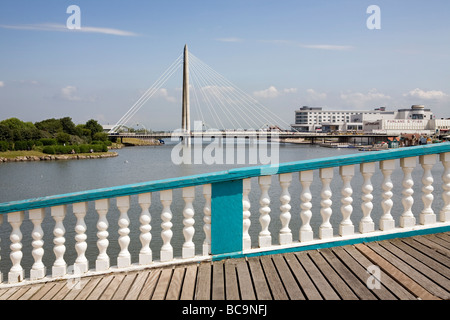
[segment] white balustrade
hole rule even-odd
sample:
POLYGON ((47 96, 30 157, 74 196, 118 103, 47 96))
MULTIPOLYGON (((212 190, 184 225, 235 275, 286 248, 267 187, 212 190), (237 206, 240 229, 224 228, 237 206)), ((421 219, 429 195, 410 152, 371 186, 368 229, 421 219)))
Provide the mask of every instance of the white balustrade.
POLYGON ((400 159, 400 164, 403 170, 404 176, 402 184, 403 188, 402 195, 403 195, 402 202, 404 210, 400 218, 400 227, 411 227, 416 224, 416 220, 414 216, 412 211, 412 207, 414 203, 414 197, 413 199, 414 189, 413 191, 414 182, 412 178, 412 173, 416 165, 416 157, 412 157, 408 158, 404 158, 400 159))
POLYGON ((281 228, 279 234, 279 241, 280 245, 288 244, 292 243, 292 235, 291 230, 289 227, 289 223, 291 219, 290 208, 291 210, 291 205, 289 204, 291 199, 288 189, 291 183, 292 179, 292 173, 288 173, 279 175, 279 180, 282 191, 281 192, 280 200, 281 204, 280 208, 281 212, 280 216, 281 224, 281 228))
POLYGON ((204 217, 203 222, 204 220, 204 225, 203 229, 205 234, 205 238, 203 244, 203 255, 206 256, 210 254, 211 252, 211 203, 212 191, 211 184, 208 184, 203 186, 203 195, 205 199, 205 204, 203 209, 204 217))
POLYGON ((21 282, 24 278, 24 270, 21 265, 21 261, 23 257, 22 246, 21 241, 23 237, 20 227, 24 219, 24 211, 8 213, 8 221, 12 227, 12 231, 10 237, 11 242, 10 249, 11 250, 10 257, 12 264, 11 268, 8 275, 8 283, 14 283, 21 282))
POLYGON ((131 255, 128 249, 130 239, 129 235, 130 231, 129 227, 130 221, 128 215, 128 211, 130 207, 130 196, 117 197, 117 206, 120 212, 120 214, 118 222, 119 230, 118 229, 119 237, 118 241, 120 248, 120 250, 117 261, 117 266, 120 268, 125 268, 131 266, 131 255))
POLYGON ((395 221, 391 214, 391 210, 393 206, 393 202, 391 198, 393 197, 393 192, 391 191, 393 187, 393 183, 391 179, 391 176, 395 168, 395 160, 386 160, 380 162, 380 168, 384 178, 382 185, 382 200, 381 205, 383 213, 380 219, 380 230, 387 231, 395 228, 395 221))
POLYGON ((32 233, 32 239, 33 237, 32 246, 33 246, 32 255, 34 259, 34 263, 30 271, 30 280, 36 280, 44 278, 46 274, 46 268, 42 260, 44 253, 44 242, 43 240, 44 232, 42 228, 42 223, 44 219, 45 215, 45 209, 41 208, 39 209, 35 209, 29 210, 29 218, 34 226, 32 233))
POLYGON ((420 223, 423 225, 436 223, 436 216, 431 206, 434 199, 432 192, 434 191, 433 182, 434 180, 431 171, 432 168, 436 162, 436 157, 435 153, 430 155, 420 156, 420 163, 424 171, 422 179, 423 186, 422 191, 422 199, 424 207, 420 215, 420 223))
POLYGON ((322 182, 322 188, 321 197, 322 199, 321 204, 321 208, 320 212, 322 217, 322 223, 319 229, 319 238, 324 239, 333 238, 333 228, 330 222, 330 220, 332 213, 332 199, 331 201, 332 193, 330 185, 333 175, 333 168, 324 168, 319 171, 320 178, 322 182))
POLYGON ((374 223, 371 217, 371 213, 374 206, 372 201, 373 197, 372 193, 374 189, 372 183, 371 179, 375 172, 375 163, 371 162, 372 163, 362 163, 360 166, 360 171, 363 178, 362 193, 363 193, 361 198, 363 202, 361 205, 361 209, 364 217, 360 220, 359 229, 360 233, 368 233, 374 231, 374 223))
POLYGON ((64 236, 66 231, 63 222, 67 212, 67 205, 61 205, 59 206, 51 207, 51 215, 55 221, 55 226, 53 231, 54 237, 53 244, 54 242, 54 247, 53 251, 55 255, 55 261, 52 268, 52 277, 61 277, 67 274, 67 265, 64 259, 64 255, 66 251, 65 242, 66 241, 64 236))
POLYGON ((77 274, 82 274, 88 271, 89 266, 88 261, 86 257, 87 243, 87 234, 86 236, 87 227, 84 219, 87 213, 88 209, 88 203, 84 202, 73 204, 73 212, 77 220, 76 224, 75 229, 76 234, 75 239, 76 240, 75 249, 77 253, 77 257, 74 264, 74 272, 77 274))
MULTIPOLYGON (((3 281, 3 274, 0 269, 0 283, 4 282, 3 281)), ((3 222, 3 216, 4 215, 0 214, 0 228, 3 222)), ((1 261, 1 245, 0 247, 0 263, 1 261)), ((0 245, 1 243, 1 236, 0 238, 0 245)))
POLYGON ((109 234, 108 230, 109 224, 107 219, 107 215, 109 208, 109 199, 103 199, 95 201, 95 210, 97 211, 99 218, 98 217, 97 228, 98 230, 97 235, 98 239, 97 241, 97 245, 99 252, 96 261, 96 271, 107 271, 110 267, 110 259, 107 253, 107 249, 109 245, 109 241, 108 238, 109 234))
POLYGON ((301 205, 301 211, 300 216, 302 221, 302 225, 299 231, 299 238, 300 242, 305 242, 313 240, 313 231, 310 223, 312 216, 312 210, 311 212, 312 204, 311 202, 312 198, 310 187, 313 181, 313 171, 303 171, 299 173, 299 179, 302 186, 302 190, 300 198, 302 202, 301 205))
POLYGON ((250 218, 251 214, 250 210, 251 204, 249 198, 249 194, 251 190, 251 179, 244 179, 243 182, 243 250, 246 250, 251 249, 251 238, 249 234, 249 229, 251 225, 251 221, 250 218))
POLYGON ((450 153, 442 153, 440 156, 440 160, 442 163, 444 167, 444 171, 442 177, 443 182, 442 189, 443 187, 442 197, 444 202, 444 206, 440 212, 440 222, 446 222, 450 221, 450 153))
POLYGON ((261 229, 258 240, 259 240, 259 247, 268 247, 272 245, 271 240, 271 234, 268 228, 271 220, 270 215, 271 210, 269 204, 270 206, 270 198, 268 193, 271 183, 272 176, 262 176, 258 178, 261 191, 260 204, 260 210, 259 208, 260 215, 259 222, 260 220, 261 229))
POLYGON ((342 196, 341 203, 342 203, 341 210, 342 216, 343 218, 340 224, 339 229, 339 234, 342 236, 346 236, 354 234, 354 226, 350 218, 353 211, 353 205, 352 207, 353 200, 352 196, 353 190, 350 183, 355 173, 354 165, 349 166, 340 166, 339 171, 340 175, 343 181, 343 187, 341 192, 342 196))
POLYGON ((170 209, 170 206, 172 202, 172 190, 165 190, 160 192, 160 199, 163 206, 161 217, 162 221, 161 226, 162 228, 161 237, 163 241, 163 244, 160 251, 160 260, 164 262, 165 261, 169 261, 173 259, 173 248, 170 242, 172 238, 173 234, 171 229, 173 225, 171 222, 172 217, 172 213, 170 209))
POLYGON ((195 245, 193 241, 193 237, 195 232, 194 223, 195 225, 193 203, 195 196, 195 187, 187 187, 182 189, 182 196, 185 202, 185 206, 183 212, 184 219, 183 220, 184 227, 183 229, 183 233, 185 240, 182 249, 182 258, 191 258, 195 256, 195 245))
POLYGON ((142 246, 139 255, 139 265, 146 265, 152 263, 152 251, 150 245, 152 239, 151 230, 152 228, 150 224, 151 222, 151 215, 149 209, 151 205, 151 193, 146 193, 138 195, 138 202, 141 208, 141 212, 139 220, 140 222, 140 228, 141 233, 139 238, 142 246))
MULTIPOLYGON (((293 183, 293 172, 278 174, 279 184, 270 192, 279 195, 280 205, 279 217, 281 225, 277 231, 279 245, 291 247, 351 238, 370 237, 370 233, 376 230, 371 214, 380 214, 379 230, 392 232, 398 219, 398 232, 407 229, 423 228, 436 223, 437 217, 433 209, 434 193, 432 170, 438 159, 437 154, 430 154, 358 164, 362 184, 355 187, 355 164, 339 166, 340 179, 333 180, 334 167, 323 167, 298 172, 299 180, 293 183), (396 203, 394 208, 394 190, 393 178, 397 160, 400 165, 402 180, 398 179, 398 186, 401 190, 402 211, 398 216, 393 212, 399 212, 400 206, 396 203), (360 192, 362 219, 358 222, 359 235, 355 232, 354 210, 354 189, 360 192), (291 188, 296 191, 295 184, 301 185, 301 193, 294 195, 300 199, 300 214, 291 215, 291 188), (423 170, 421 194, 415 195, 413 178, 418 159, 423 170), (318 186, 313 186, 314 170, 318 170, 320 180, 320 206, 313 206, 313 194, 311 190, 318 186), (340 202, 333 205, 331 189, 336 187, 340 188, 340 202), (423 209, 415 214, 413 205, 418 197, 422 197, 423 209), (342 218, 340 222, 330 218, 339 205, 342 218), (372 179, 376 173, 383 176, 381 185, 374 186, 372 179), (300 225, 297 239, 293 239, 291 228, 295 224, 300 225), (381 188, 381 198, 374 202, 374 187, 381 188), (315 219, 321 219, 320 225, 315 225, 315 219), (339 233, 334 234, 334 227, 339 227, 339 233), (318 238, 314 239, 316 231, 318 238), (416 223, 416 216, 420 217, 416 223)), ((89 202, 72 203, 75 225, 70 227, 70 234, 75 231, 75 244, 66 249, 66 238, 65 219, 68 212, 68 203, 49 207, 54 224, 52 242, 44 244, 44 234, 48 229, 44 226, 45 208, 32 209, 28 210, 30 220, 33 225, 31 240, 33 262, 30 271, 30 280, 41 280, 46 277, 47 267, 43 262, 46 254, 51 254, 51 250, 46 250, 53 244, 54 259, 51 271, 52 278, 69 277, 67 264, 64 258, 67 250, 76 250, 74 269, 80 275, 89 271, 88 257, 96 247, 88 248, 88 229, 93 227, 96 231, 98 253, 93 271, 102 273, 138 266, 154 265, 152 248, 157 244, 152 242, 152 217, 151 212, 152 192, 137 194, 139 208, 138 223, 130 222, 130 217, 136 217, 131 195, 116 196, 116 204, 120 214, 118 218, 118 243, 120 250, 117 256, 117 268, 111 268, 108 252, 109 242, 109 219, 110 199, 95 200, 96 226, 91 226, 85 221, 92 221, 92 217, 88 218, 89 202), (130 246, 133 228, 139 229, 140 250, 138 263, 133 264, 131 251, 137 249, 130 246)), ((181 187, 181 199, 173 199, 173 189, 159 191, 161 206, 161 233, 160 262, 165 263, 175 260, 172 239, 173 233, 182 229, 184 241, 178 244, 182 259, 210 259, 213 237, 211 230, 213 212, 211 208, 213 184, 201 185, 203 199, 195 199, 195 186, 181 187), (204 238, 201 256, 196 257, 196 245, 193 241, 197 223, 203 223, 204 238), (173 201, 184 201, 183 212, 177 212, 182 220, 183 225, 173 227, 171 206, 173 201), (203 202, 203 219, 194 219, 195 212, 203 202)), ((272 248, 272 236, 269 228, 271 221, 271 201, 269 193, 273 176, 267 175, 242 179, 242 250, 247 253, 253 251, 251 235, 258 235, 258 252, 272 248), (260 230, 251 229, 251 182, 257 179, 260 188, 259 207, 260 230)), ((22 248, 23 244, 22 226, 26 211, 18 211, 0 215, 0 227, 7 220, 11 227, 9 253, 12 266, 9 270, 7 280, 11 284, 23 281, 25 276, 24 261, 22 248)), ((439 222, 447 226, 450 221, 450 152, 440 154, 439 158, 443 166, 442 181, 442 196, 443 204, 440 208, 439 222)), ((0 272, 0 284, 4 277, 0 272)))

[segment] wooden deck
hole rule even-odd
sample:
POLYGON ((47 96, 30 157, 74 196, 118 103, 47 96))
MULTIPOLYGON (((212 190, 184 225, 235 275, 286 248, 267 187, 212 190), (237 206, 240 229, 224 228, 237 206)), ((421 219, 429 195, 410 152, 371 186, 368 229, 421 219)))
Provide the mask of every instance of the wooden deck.
POLYGON ((227 260, 216 262, 207 262, 162 268, 151 268, 143 271, 87 277, 78 282, 72 281, 55 281, 33 285, 26 285, 0 290, 0 300, 249 300, 371 300, 450 299, 450 232, 438 234, 391 240, 309 251, 276 255, 227 260), (367 282, 371 276, 366 269, 374 265, 379 266, 381 273, 381 288, 368 289, 367 282))

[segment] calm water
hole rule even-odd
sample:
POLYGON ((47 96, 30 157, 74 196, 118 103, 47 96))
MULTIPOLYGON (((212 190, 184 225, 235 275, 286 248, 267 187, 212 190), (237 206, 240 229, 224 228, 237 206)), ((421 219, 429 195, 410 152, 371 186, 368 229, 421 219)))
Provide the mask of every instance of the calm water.
MULTIPOLYGON (((250 165, 193 165, 175 165, 171 160, 171 153, 174 145, 168 144, 163 146, 151 147, 133 147, 116 150, 120 156, 112 158, 83 160, 6 163, 0 164, 0 202, 4 202, 113 186, 226 170, 236 167, 250 165)), ((332 149, 308 145, 285 144, 280 146, 280 162, 287 162, 357 153, 357 149, 332 149)), ((182 232, 182 212, 184 203, 181 196, 181 190, 174 190, 173 202, 171 208, 173 215, 173 234, 172 242, 175 256, 181 256, 181 246, 184 240, 182 232)), ((300 214, 300 200, 301 186, 296 172, 289 190, 291 195, 292 217, 290 225, 294 240, 298 239, 298 233, 301 225, 300 214)), ((161 225, 160 214, 162 209, 158 193, 153 193, 151 210, 152 217, 152 246, 154 260, 159 259, 161 225)), ((140 248, 139 235, 139 217, 140 211, 136 196, 132 196, 132 206, 129 211, 132 262, 136 262, 140 248)), ((275 175, 269 192, 271 199, 271 218, 270 229, 274 244, 278 242, 280 196, 280 188, 275 175)), ((98 251, 96 245, 96 225, 98 217, 91 202, 85 221, 88 227, 88 249, 87 256, 93 269, 98 251)), ((108 252, 112 258, 110 264, 115 265, 115 258, 120 250, 117 242, 118 232, 117 222, 119 214, 113 199, 108 213, 110 241, 108 252)), ((257 246, 257 236, 260 230, 258 209, 260 192, 256 178, 252 180, 252 190, 250 197, 252 214, 250 231, 253 246, 257 246)), ((201 191, 201 187, 197 187, 195 207, 196 232, 194 238, 197 254, 201 254, 201 244, 204 238, 202 218, 204 201, 201 191)), ((76 255, 74 248, 74 230, 75 220, 70 207, 64 223, 66 230, 66 250, 65 259, 69 266, 74 262, 76 255)), ((11 265, 9 257, 9 237, 11 229, 5 218, 3 225, 0 226, 1 250, 0 270, 5 274, 11 265)), ((44 239, 46 252, 44 256, 44 263, 49 267, 54 261, 52 232, 54 224, 48 208, 44 224, 44 239)), ((321 222, 320 209, 320 200, 321 183, 316 169, 312 186, 313 200, 313 217, 311 222, 315 233, 321 222)), ((360 208, 362 178, 356 165, 356 173, 352 183, 354 189, 353 200, 354 211, 352 217, 356 231, 362 215, 360 208)), ((31 253, 31 231, 33 227, 26 214, 26 219, 22 225, 24 252, 22 264, 27 271, 33 263, 31 253)), ((340 190, 342 183, 336 167, 332 183, 333 197, 333 209, 332 222, 335 227, 342 218, 340 211, 340 190)), ((393 173, 394 189, 394 208, 391 212, 397 221, 402 211, 401 196, 403 174, 399 168, 393 173)), ((378 172, 372 179, 374 186, 374 208, 372 215, 377 227, 381 211, 380 207, 382 175, 378 172)), ((413 174, 415 195, 414 212, 417 218, 423 206, 420 199, 422 168, 418 165, 413 174)), ((438 163, 433 170, 435 181, 435 200, 433 204, 437 214, 443 204, 440 195, 441 185, 442 165, 438 163)), ((252 149, 247 145, 243 146, 247 151, 252 149)))

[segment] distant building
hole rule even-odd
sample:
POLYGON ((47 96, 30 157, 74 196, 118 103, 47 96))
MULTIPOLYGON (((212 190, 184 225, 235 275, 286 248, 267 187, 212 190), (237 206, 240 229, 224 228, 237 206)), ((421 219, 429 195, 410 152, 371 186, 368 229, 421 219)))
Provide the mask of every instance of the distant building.
POLYGON ((435 119, 430 109, 426 109, 423 105, 414 105, 409 109, 400 109, 396 111, 388 111, 383 107, 368 111, 346 110, 324 110, 320 107, 309 107, 305 106, 295 111, 295 124, 291 125, 294 130, 304 132, 345 132, 352 131, 368 133, 401 134, 411 134, 416 133, 429 135, 437 133, 442 133, 450 130, 450 120, 446 119, 435 119))

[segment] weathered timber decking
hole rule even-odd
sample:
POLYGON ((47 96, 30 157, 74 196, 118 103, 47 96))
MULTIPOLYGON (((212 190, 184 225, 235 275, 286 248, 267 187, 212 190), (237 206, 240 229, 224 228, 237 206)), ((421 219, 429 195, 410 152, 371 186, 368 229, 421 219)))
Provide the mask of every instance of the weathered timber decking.
POLYGON ((172 300, 300 300, 304 299, 313 300, 371 300, 450 299, 450 232, 438 234, 375 242, 302 252, 227 260, 215 262, 206 262, 161 268, 152 268, 137 272, 120 273, 82 278, 80 283, 74 280, 52 281, 45 283, 0 289, 0 300, 172 300), (381 288, 369 289, 367 285, 370 275, 366 269, 373 265, 379 266, 381 273, 381 288))

